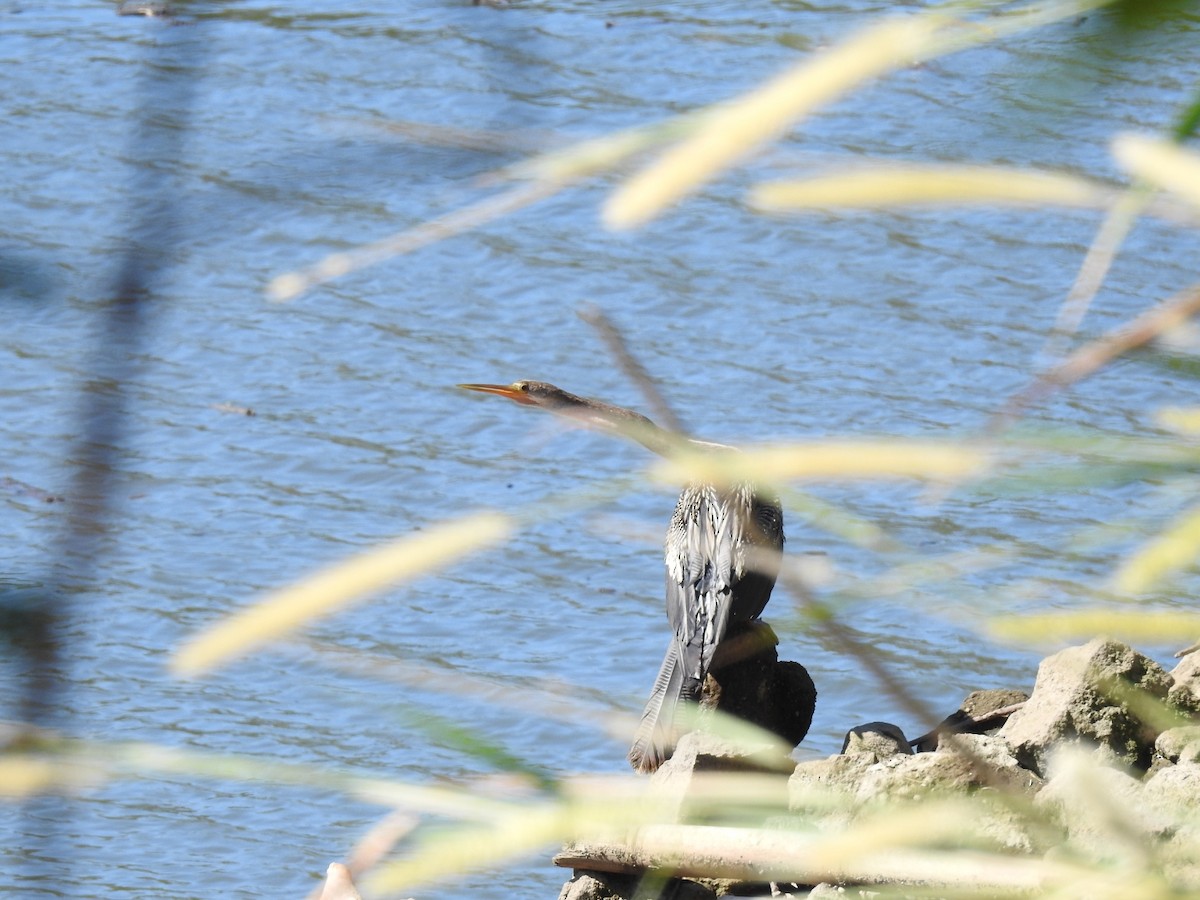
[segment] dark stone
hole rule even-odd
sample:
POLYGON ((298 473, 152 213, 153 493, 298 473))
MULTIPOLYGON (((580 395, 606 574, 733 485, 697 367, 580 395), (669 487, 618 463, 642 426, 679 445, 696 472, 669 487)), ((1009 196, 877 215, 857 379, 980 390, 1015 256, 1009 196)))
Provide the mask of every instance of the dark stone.
POLYGON ((702 708, 715 708, 776 734, 791 747, 798 745, 808 733, 814 713, 817 693, 814 683, 804 667, 796 662, 779 661, 773 632, 764 622, 722 645, 722 652, 706 679, 700 703, 702 708))

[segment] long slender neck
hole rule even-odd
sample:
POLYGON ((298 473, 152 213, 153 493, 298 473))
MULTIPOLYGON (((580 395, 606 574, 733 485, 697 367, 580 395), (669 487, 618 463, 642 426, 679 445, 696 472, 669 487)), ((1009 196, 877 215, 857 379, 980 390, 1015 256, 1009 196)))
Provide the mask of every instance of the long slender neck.
POLYGON ((668 456, 683 449, 702 450, 725 450, 732 449, 724 445, 693 439, 660 427, 651 420, 638 412, 591 399, 577 398, 580 403, 559 407, 555 411, 588 425, 632 439, 659 456, 668 456))

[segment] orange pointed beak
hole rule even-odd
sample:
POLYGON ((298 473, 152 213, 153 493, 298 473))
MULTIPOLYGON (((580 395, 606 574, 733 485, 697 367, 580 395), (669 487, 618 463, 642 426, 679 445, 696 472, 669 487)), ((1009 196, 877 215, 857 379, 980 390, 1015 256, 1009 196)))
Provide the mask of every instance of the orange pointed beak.
POLYGON ((534 401, 529 398, 528 394, 517 390, 514 386, 508 385, 486 384, 457 384, 459 388, 501 396, 523 405, 537 405, 534 401))

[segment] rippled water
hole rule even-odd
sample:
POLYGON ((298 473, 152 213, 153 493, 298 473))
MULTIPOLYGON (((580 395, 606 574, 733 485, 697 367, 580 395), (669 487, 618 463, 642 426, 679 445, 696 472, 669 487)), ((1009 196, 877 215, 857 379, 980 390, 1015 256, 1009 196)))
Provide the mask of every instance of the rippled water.
MULTIPOLYGON (((1119 32, 1105 13, 909 70, 829 109, 754 163, 635 235, 606 234, 597 223, 602 190, 584 187, 480 230, 343 279, 282 307, 263 300, 267 280, 334 250, 381 237, 477 198, 474 178, 539 147, 653 120, 736 94, 851 30, 891 4, 520 2, 503 10, 430 0, 353 11, 307 3, 198 5, 178 24, 117 16, 108 2, 0 6, 4 181, 0 208, 2 477, 0 581, 33 587, 51 578, 66 507, 39 494, 65 492, 97 320, 129 221, 131 169, 158 165, 178 177, 180 229, 129 388, 129 436, 119 460, 117 525, 106 539, 97 584, 77 597, 67 634, 70 733, 442 782, 487 770, 414 723, 419 710, 438 712, 554 772, 623 770, 625 747, 581 721, 562 723, 433 690, 463 674, 519 689, 548 677, 581 686, 581 707, 639 710, 665 643, 658 540, 674 498, 649 487, 596 510, 539 521, 511 544, 320 624, 313 634, 336 647, 416 663, 429 672, 423 690, 312 663, 305 650, 271 650, 197 683, 171 680, 164 661, 185 636, 314 566, 477 507, 514 508, 562 490, 601 485, 643 463, 640 451, 453 388, 454 383, 535 377, 625 405, 644 405, 577 310, 589 303, 611 315, 694 431, 726 442, 836 434, 967 434, 1025 381, 1098 222, 1094 213, 940 212, 777 219, 749 213, 742 200, 747 184, 845 156, 1029 164, 1114 177, 1107 144, 1116 131, 1165 128, 1196 82, 1197 17, 1119 32), (194 104, 182 160, 144 158, 129 124, 154 79, 172 77, 148 62, 163 41, 189 51, 194 104), (490 151, 407 141, 389 126, 399 121, 503 134, 513 150, 490 151)), ((316 787, 154 775, 4 818, 0 891, 22 896, 299 896, 383 811, 316 787), (23 864, 41 829, 61 834, 41 867, 23 864)), ((1071 605, 1112 569, 1109 552, 1063 553, 1074 528, 1172 508, 1149 484, 1056 496, 965 494, 932 506, 909 488, 816 490, 928 556, 999 544, 1024 549, 1010 565, 853 607, 852 626, 925 700, 947 713, 973 687, 1030 684, 1037 652, 990 643, 973 629, 983 612, 1071 605)), ((1126 362, 1036 409, 1034 421, 1135 435, 1151 432, 1154 407, 1194 400, 1194 384, 1145 361, 1126 362)), ((807 752, 832 753, 850 724, 887 717, 918 733, 857 664, 803 630, 780 595, 767 613, 781 631, 783 655, 807 664, 822 694, 807 752)), ((1095 335, 1195 280, 1196 237, 1159 223, 1139 226, 1084 327, 1095 335)), ((552 897, 566 876, 541 859, 424 896, 552 897)), ((789 549, 823 551, 844 579, 878 573, 887 562, 809 524, 790 507, 789 549)), ((1187 602, 1186 585, 1148 601, 1161 607, 1187 602)), ((21 685, 11 665, 1 670, 11 697, 21 685)))

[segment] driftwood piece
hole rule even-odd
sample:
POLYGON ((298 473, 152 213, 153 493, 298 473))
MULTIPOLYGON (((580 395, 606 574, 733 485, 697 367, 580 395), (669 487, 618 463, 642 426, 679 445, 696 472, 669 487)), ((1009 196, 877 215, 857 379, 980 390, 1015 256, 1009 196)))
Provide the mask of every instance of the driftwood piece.
POLYGON ((754 882, 881 884, 903 884, 987 890, 1037 890, 1049 879, 1077 876, 1078 872, 1044 860, 1011 858, 998 865, 994 855, 959 850, 937 851, 880 851, 852 859, 831 859, 828 842, 818 835, 748 828, 682 825, 643 826, 627 843, 585 844, 570 845, 554 857, 554 864, 566 868, 626 874, 657 871, 680 877, 728 878, 754 882))
POLYGON ((1001 727, 1013 713, 1021 709, 1029 696, 1023 692, 1012 690, 985 690, 973 692, 964 700, 959 709, 941 722, 931 731, 911 741, 912 749, 918 753, 936 750, 943 735, 952 734, 982 734, 1001 727))

